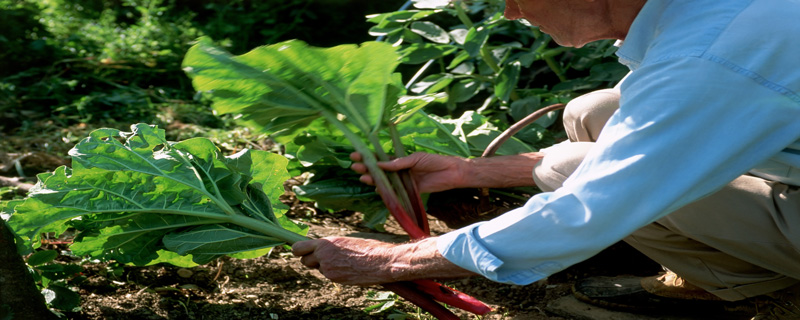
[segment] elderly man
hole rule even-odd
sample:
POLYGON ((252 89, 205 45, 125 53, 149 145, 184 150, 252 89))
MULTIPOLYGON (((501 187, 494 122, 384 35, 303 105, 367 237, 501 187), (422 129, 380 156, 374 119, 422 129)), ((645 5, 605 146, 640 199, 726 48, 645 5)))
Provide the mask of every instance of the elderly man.
MULTIPOLYGON (((317 268, 331 280, 347 284, 371 284, 410 279, 480 275, 499 282, 525 284, 537 281, 589 257, 622 239, 670 270, 667 274, 634 283, 650 294, 675 298, 736 301, 758 296, 768 303, 754 319, 800 319, 800 128, 800 2, 793 0, 506 0, 506 18, 524 18, 563 45, 578 47, 598 39, 624 39, 617 56, 632 71, 618 88, 591 93, 571 102, 563 118, 570 140, 537 153, 482 159, 464 159, 419 153, 380 165, 386 170, 410 169, 425 192, 464 187, 498 187, 536 185, 546 191, 531 198, 525 205, 492 220, 479 223, 434 238, 398 245, 344 237, 299 242, 292 248, 306 266, 317 268)), ((353 164, 353 169, 364 174, 362 181, 372 182, 362 164, 353 164)))

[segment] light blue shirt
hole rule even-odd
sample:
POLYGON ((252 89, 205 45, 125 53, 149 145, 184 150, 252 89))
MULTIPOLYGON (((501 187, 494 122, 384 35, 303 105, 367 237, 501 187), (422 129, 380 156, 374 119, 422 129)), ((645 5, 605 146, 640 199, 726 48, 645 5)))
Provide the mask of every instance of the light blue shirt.
POLYGON ((438 250, 449 260, 457 265, 499 282, 522 284, 534 282, 590 257, 633 232, 683 206, 717 190, 737 177, 751 170, 791 182, 800 165, 800 21, 800 0, 649 0, 635 20, 618 54, 620 61, 633 71, 620 87, 622 97, 619 109, 609 121, 592 149, 574 174, 557 191, 538 194, 521 207, 490 221, 475 224, 438 237, 438 250))

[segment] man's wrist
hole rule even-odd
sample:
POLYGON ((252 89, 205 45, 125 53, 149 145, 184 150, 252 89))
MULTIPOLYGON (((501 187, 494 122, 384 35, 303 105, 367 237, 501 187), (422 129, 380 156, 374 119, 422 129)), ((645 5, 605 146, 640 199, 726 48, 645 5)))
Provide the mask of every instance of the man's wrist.
POLYGON ((390 274, 394 281, 405 281, 418 279, 437 278, 451 278, 471 276, 475 274, 452 263, 439 253, 436 244, 437 238, 431 237, 415 242, 408 243, 396 246, 393 250, 394 261, 391 261, 390 274))
POLYGON ((459 178, 460 178, 458 182, 454 184, 454 188, 470 188, 475 187, 478 182, 474 182, 476 163, 476 158, 461 158, 462 160, 458 165, 459 178))
POLYGON ((511 187, 532 186, 536 185, 533 179, 533 168, 542 158, 544 154, 537 152, 531 152, 522 154, 482 158, 475 158, 467 159, 462 167, 464 181, 462 187, 485 188, 500 188, 511 187))

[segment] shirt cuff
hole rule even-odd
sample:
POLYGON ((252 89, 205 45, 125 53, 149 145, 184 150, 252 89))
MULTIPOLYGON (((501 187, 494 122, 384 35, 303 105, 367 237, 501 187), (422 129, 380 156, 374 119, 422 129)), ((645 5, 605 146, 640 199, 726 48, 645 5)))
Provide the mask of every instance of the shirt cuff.
POLYGON ((477 235, 477 228, 483 223, 477 223, 437 237, 437 249, 446 259, 460 267, 481 275, 493 281, 512 284, 523 285, 529 284, 547 277, 550 273, 541 273, 529 268, 518 269, 512 268, 501 268, 505 263, 491 252, 477 235))

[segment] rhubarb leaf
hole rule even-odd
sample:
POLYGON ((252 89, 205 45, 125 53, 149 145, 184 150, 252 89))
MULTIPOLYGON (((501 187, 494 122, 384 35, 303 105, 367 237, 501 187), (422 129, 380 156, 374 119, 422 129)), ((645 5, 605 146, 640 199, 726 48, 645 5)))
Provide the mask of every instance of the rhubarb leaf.
POLYGON ((164 261, 187 266, 186 259, 169 253, 192 256, 193 263, 204 263, 223 255, 249 256, 245 252, 264 249, 305 239, 306 227, 293 222, 284 215, 286 207, 277 200, 283 192, 283 183, 289 176, 286 170, 287 160, 282 156, 262 151, 246 150, 225 158, 214 144, 201 137, 178 142, 165 141, 163 130, 143 124, 136 124, 129 133, 111 129, 97 129, 69 151, 73 158, 72 167, 60 167, 53 172, 38 175, 39 181, 23 202, 14 205, 9 224, 29 245, 36 246, 40 233, 47 232, 62 233, 71 226, 79 232, 71 249, 77 253, 141 265, 164 261))
POLYGON ((389 114, 386 109, 396 104, 397 96, 404 92, 399 76, 392 75, 399 62, 398 55, 393 47, 385 43, 367 42, 361 45, 343 45, 330 48, 315 48, 297 40, 259 47, 243 55, 234 56, 217 47, 207 38, 201 38, 187 53, 183 63, 184 69, 192 78, 194 87, 199 91, 210 92, 214 103, 213 108, 219 113, 237 114, 246 125, 268 133, 275 133, 285 129, 292 131, 306 126, 323 112, 329 112, 341 115, 363 132, 371 132, 380 127, 389 114))

